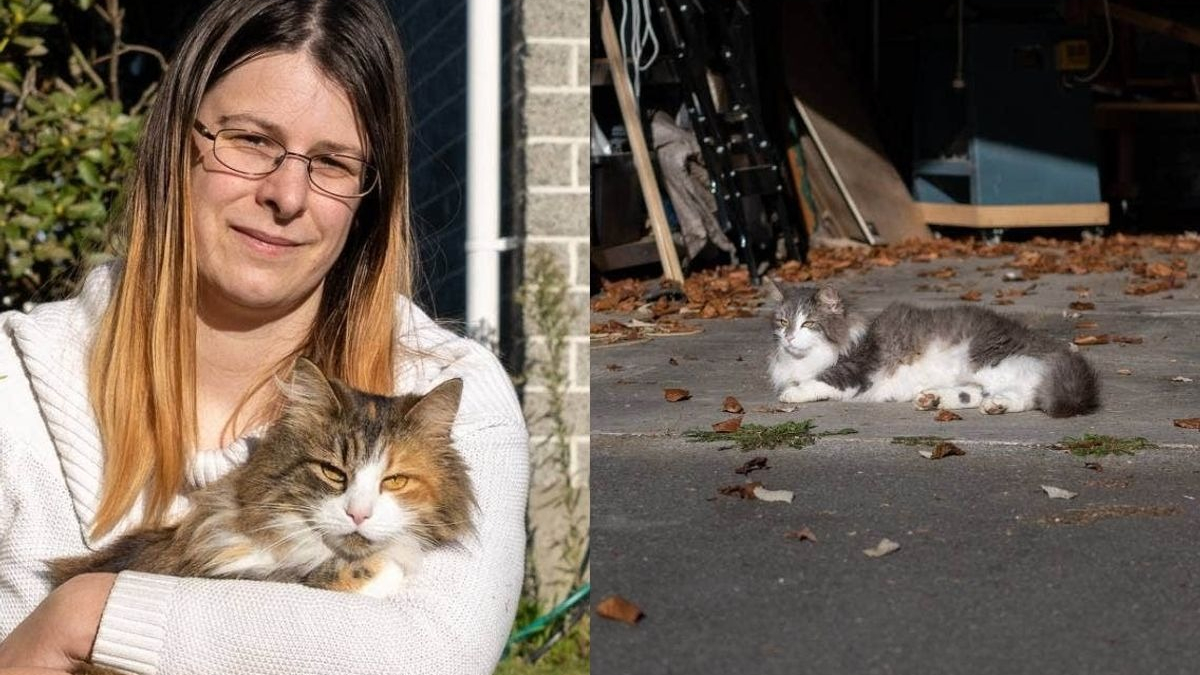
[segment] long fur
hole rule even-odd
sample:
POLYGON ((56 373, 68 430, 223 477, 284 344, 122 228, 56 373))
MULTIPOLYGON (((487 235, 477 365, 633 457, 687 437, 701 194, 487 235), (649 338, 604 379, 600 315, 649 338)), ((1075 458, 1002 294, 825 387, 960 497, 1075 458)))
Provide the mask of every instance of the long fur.
POLYGON ((780 290, 772 284, 769 288, 779 306, 774 316, 777 345, 768 370, 781 401, 802 402, 817 400, 914 401, 919 409, 977 407, 990 415, 1039 408, 1054 418, 1093 413, 1100 403, 1099 381, 1090 363, 1068 346, 1033 331, 1009 317, 975 306, 924 308, 901 303, 891 305, 869 321, 852 312, 834 288, 780 290))
POLYGON ((55 587, 82 573, 130 570, 178 576, 255 579, 298 583, 326 589, 386 594, 389 590, 370 583, 378 576, 399 579, 395 572, 413 573, 424 550, 452 543, 470 531, 475 502, 466 464, 450 443, 450 430, 461 398, 462 380, 446 381, 424 396, 385 397, 363 393, 325 376, 311 363, 301 358, 285 391, 288 401, 280 418, 256 445, 246 463, 191 496, 191 510, 174 526, 134 530, 94 554, 47 562, 55 587), (352 512, 363 519, 352 523, 352 512))

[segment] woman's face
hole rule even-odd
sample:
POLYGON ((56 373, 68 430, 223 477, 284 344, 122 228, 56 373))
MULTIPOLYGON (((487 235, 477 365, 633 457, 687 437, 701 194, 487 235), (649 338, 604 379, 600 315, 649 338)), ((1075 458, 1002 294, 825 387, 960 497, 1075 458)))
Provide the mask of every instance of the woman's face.
MULTIPOLYGON (((201 312, 209 322, 270 320, 305 307, 316 310, 325 276, 342 251, 360 198, 342 198, 320 191, 310 184, 305 161, 289 155, 275 172, 264 176, 244 176, 229 169, 213 158, 213 142, 194 130, 192 135, 198 155, 192 167, 192 215, 197 250, 201 312)), ((335 152, 366 158, 352 104, 341 88, 321 74, 305 53, 272 54, 255 58, 226 73, 202 98, 197 120, 212 132, 236 127, 273 138, 291 152, 307 155, 335 152)))

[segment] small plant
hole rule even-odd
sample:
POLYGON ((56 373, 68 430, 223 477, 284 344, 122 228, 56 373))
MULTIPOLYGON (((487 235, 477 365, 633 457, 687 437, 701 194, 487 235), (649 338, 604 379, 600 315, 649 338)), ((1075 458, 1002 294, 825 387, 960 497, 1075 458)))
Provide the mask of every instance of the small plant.
POLYGON ((935 436, 900 436, 892 438, 892 443, 895 444, 910 446, 925 446, 934 447, 941 443, 949 441, 951 439, 935 436))
POLYGON ((744 424, 734 431, 724 432, 701 430, 691 430, 684 433, 684 438, 694 442, 730 442, 738 446, 742 452, 785 446, 801 449, 815 443, 818 438, 826 436, 853 434, 858 432, 853 429, 844 429, 814 433, 815 423, 811 419, 802 421, 791 421, 771 426, 752 424, 744 424))
POLYGON ((1086 434, 1079 438, 1067 437, 1054 446, 1077 456, 1135 455, 1137 451, 1157 449, 1157 445, 1142 437, 1126 438, 1115 437, 1106 435, 1086 434))

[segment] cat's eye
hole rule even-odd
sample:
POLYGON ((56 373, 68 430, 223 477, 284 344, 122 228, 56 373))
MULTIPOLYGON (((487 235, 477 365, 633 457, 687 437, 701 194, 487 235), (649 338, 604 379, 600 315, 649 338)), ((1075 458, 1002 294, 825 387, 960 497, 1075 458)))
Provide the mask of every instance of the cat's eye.
POLYGON ((383 488, 390 490, 402 490, 409 482, 409 477, 403 474, 395 474, 384 478, 382 482, 383 488))
POLYGON ((321 473, 324 478, 332 483, 339 484, 344 484, 346 480, 346 476, 345 473, 333 466, 325 463, 318 463, 321 473))
POLYGON ((801 324, 802 329, 803 328, 811 328, 809 329, 816 327, 816 322, 812 321, 806 321, 801 324))
POLYGON ((789 320, 785 318, 779 318, 777 321, 781 327, 786 328, 789 324, 789 320))

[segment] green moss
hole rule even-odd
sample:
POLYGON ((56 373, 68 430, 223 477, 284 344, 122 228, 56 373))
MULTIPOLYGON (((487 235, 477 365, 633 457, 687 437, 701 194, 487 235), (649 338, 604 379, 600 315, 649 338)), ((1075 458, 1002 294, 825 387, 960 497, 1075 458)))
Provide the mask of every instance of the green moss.
POLYGON ((695 442, 723 442, 735 444, 742 451, 768 449, 786 445, 798 449, 811 445, 820 437, 858 433, 853 429, 844 429, 813 433, 814 424, 811 420, 792 421, 770 426, 751 424, 744 424, 738 430, 731 432, 722 432, 699 430, 691 430, 684 433, 685 439, 695 442))
POLYGON ((899 436, 892 439, 892 444, 897 444, 911 446, 928 446, 933 447, 940 443, 948 441, 951 439, 935 436, 899 436))
POLYGON ((1157 449, 1157 445, 1142 437, 1124 438, 1105 435, 1086 434, 1079 438, 1067 437, 1054 446, 1078 456, 1133 455, 1139 450, 1157 449))

